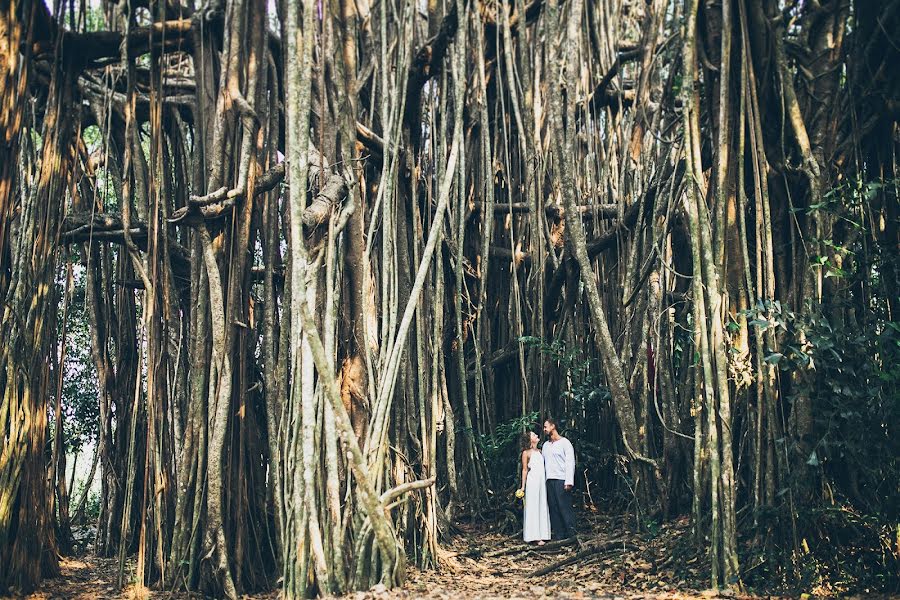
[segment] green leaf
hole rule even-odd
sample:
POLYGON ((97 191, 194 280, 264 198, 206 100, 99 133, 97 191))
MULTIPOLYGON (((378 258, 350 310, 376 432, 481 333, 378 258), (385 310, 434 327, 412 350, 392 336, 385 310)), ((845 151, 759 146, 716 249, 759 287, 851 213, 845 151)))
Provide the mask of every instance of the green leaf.
POLYGON ((870 182, 866 187, 865 194, 866 200, 871 201, 877 194, 883 186, 883 183, 879 182, 870 182))
POLYGON ((765 362, 772 364, 778 364, 784 356, 782 353, 777 352, 773 352, 773 353, 765 357, 765 362))
POLYGON ((810 455, 806 463, 810 466, 815 467, 819 466, 819 459, 818 459, 816 451, 814 450, 810 455))

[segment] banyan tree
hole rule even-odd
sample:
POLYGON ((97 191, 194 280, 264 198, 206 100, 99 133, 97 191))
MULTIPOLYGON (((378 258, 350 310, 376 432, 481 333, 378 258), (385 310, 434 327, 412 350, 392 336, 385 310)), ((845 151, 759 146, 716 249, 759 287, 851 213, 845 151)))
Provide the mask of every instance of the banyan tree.
POLYGON ((536 413, 563 416, 584 442, 580 459, 609 498, 625 493, 629 512, 661 520, 690 514, 714 587, 742 586, 741 538, 768 539, 799 552, 807 523, 795 515, 834 496, 896 520, 898 453, 898 150, 900 0, 553 0, 378 2, 367 0, 70 0, 0 0, 0 580, 0 590, 28 591, 53 573, 70 540, 64 427, 66 352, 83 342, 86 367, 93 373, 99 506, 94 552, 119 559, 119 581, 226 597, 278 587, 290 599, 402 584, 408 567, 441 568, 443 544, 459 518, 491 511, 504 484, 486 441, 504 423, 536 413), (88 338, 66 337, 75 300, 83 303, 88 338))

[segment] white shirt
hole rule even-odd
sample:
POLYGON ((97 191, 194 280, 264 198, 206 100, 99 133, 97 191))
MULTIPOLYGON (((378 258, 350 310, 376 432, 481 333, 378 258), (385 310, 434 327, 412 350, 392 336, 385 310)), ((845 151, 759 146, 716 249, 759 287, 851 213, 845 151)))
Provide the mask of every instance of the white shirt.
POLYGON ((549 440, 544 443, 542 449, 542 453, 545 465, 546 479, 555 479, 564 480, 564 485, 574 485, 575 462, 574 449, 570 441, 566 437, 561 437, 555 442, 549 440))

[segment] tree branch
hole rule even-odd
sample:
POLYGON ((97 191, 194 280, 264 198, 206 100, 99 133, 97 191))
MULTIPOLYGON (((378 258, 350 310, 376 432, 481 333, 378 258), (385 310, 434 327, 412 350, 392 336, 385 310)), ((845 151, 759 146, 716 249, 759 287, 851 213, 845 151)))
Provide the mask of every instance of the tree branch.
POLYGON ((421 101, 422 89, 426 82, 433 77, 440 75, 443 68, 443 62, 450 44, 455 37, 458 27, 458 18, 456 4, 452 2, 442 21, 438 33, 427 41, 418 50, 408 69, 407 78, 406 99, 404 113, 404 124, 409 129, 412 142, 414 147, 418 146, 419 134, 415 126, 418 122, 421 109, 421 101))
POLYGON ((385 492, 381 495, 379 500, 382 505, 386 506, 399 497, 414 490, 426 488, 434 484, 436 480, 435 476, 427 479, 407 482, 397 486, 385 492))

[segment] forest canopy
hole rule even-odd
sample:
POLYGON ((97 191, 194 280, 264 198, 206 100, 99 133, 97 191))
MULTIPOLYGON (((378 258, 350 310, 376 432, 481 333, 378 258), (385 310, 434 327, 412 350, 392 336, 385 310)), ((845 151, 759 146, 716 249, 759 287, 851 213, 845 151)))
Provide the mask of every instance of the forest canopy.
POLYGON ((76 550, 73 529, 93 524, 92 552, 118 560, 118 581, 224 597, 271 589, 293 599, 402 585, 409 567, 441 569, 457 522, 507 511, 517 482, 517 436, 552 415, 575 444, 583 504, 623 514, 638 531, 687 516, 712 588, 799 589, 840 573, 846 589, 898 590, 900 567, 900 245, 898 199, 900 0, 409 0, 187 0, 0 0, 0 592, 27 592, 58 572, 59 558, 76 550), (80 457, 91 473, 76 494, 73 464, 80 457))

